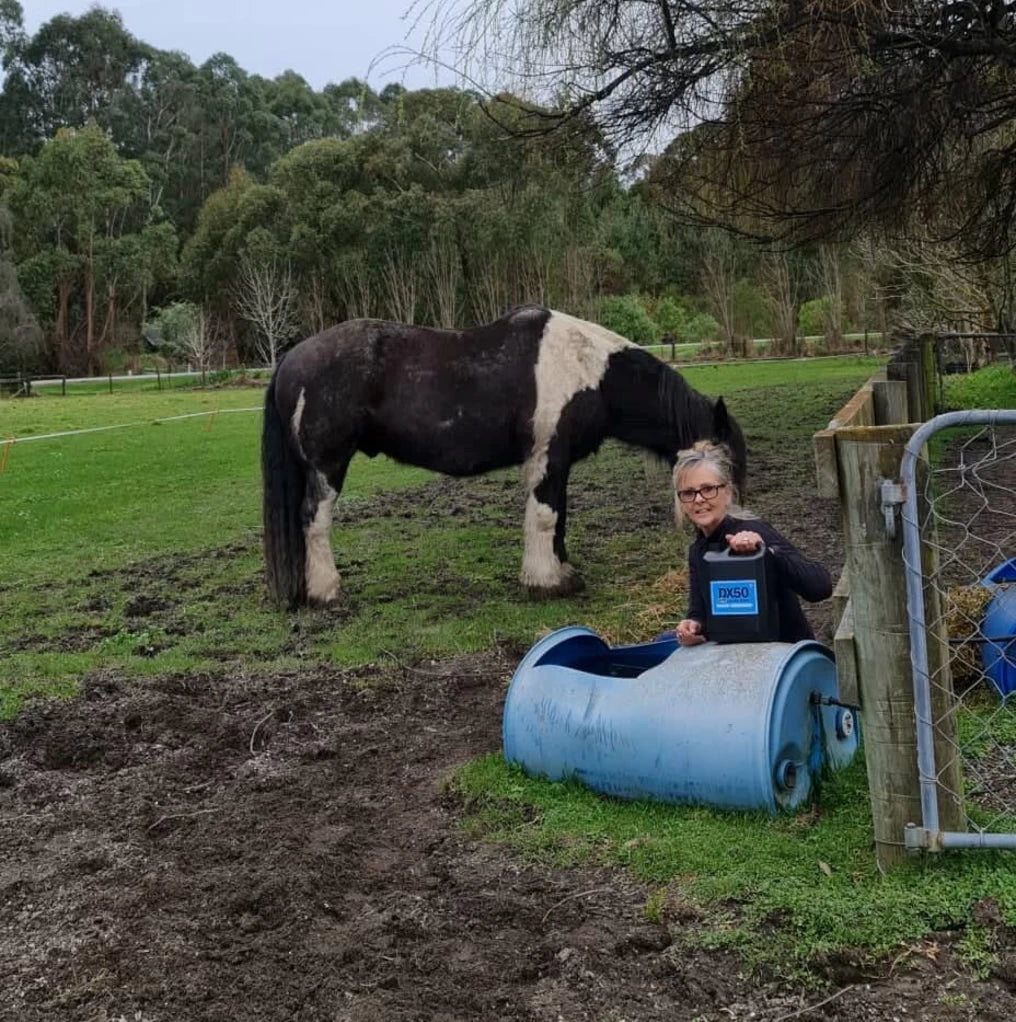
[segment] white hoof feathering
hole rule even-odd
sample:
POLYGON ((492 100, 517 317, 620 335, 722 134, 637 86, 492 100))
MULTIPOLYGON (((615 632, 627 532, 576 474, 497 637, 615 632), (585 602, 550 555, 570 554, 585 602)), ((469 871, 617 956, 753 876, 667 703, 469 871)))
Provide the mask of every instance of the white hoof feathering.
POLYGON ((328 535, 332 520, 332 513, 337 495, 335 491, 328 488, 325 496, 320 500, 313 520, 305 530, 307 598, 310 603, 326 604, 338 599, 340 584, 340 575, 335 566, 328 535))
POLYGON ((569 563, 562 564, 555 554, 553 548, 555 530, 558 517, 557 512, 531 495, 526 506, 524 531, 525 549, 520 577, 521 584, 529 588, 553 590, 568 583, 574 573, 573 567, 569 563))

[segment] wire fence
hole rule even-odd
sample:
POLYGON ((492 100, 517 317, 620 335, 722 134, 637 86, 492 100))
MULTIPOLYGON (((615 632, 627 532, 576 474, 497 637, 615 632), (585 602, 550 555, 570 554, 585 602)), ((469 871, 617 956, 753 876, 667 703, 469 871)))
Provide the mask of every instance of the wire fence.
POLYGON ((902 472, 906 495, 903 524, 923 824, 907 837, 913 847, 1016 847, 1016 410, 947 413, 924 423, 907 446, 902 472), (939 830, 939 811, 966 822, 967 830, 939 830))
POLYGON ((1006 362, 1011 366, 1016 366, 1016 334, 1006 333, 969 332, 940 334, 935 345, 936 369, 940 377, 958 373, 969 373, 995 363, 1006 362))
POLYGON ((139 428, 192 419, 207 418, 206 430, 210 430, 217 416, 241 413, 260 413, 264 410, 262 404, 239 408, 219 408, 150 419, 39 434, 30 434, 22 436, 0 434, 0 476, 6 475, 12 448, 26 443, 69 438, 84 435, 139 428))
POLYGON ((136 373, 117 374, 109 373, 103 376, 77 377, 58 375, 17 374, 0 378, 0 399, 29 397, 43 393, 64 396, 86 393, 147 390, 156 391, 184 387, 206 386, 234 382, 238 379, 266 379, 272 369, 264 366, 248 366, 231 369, 198 369, 170 366, 165 369, 155 368, 136 373))

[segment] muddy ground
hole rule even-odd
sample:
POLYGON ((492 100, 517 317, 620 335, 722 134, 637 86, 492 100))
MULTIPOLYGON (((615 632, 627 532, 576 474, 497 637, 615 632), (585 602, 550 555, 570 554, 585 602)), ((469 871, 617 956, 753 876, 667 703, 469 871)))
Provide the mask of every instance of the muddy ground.
MULTIPOLYGON (((991 903, 976 907, 979 920, 994 931, 1000 961, 988 979, 974 978, 952 951, 954 934, 932 934, 918 947, 875 965, 857 965, 848 954, 814 966, 828 987, 799 991, 747 972, 734 956, 682 948, 680 934, 696 920, 686 906, 665 906, 660 923, 646 922, 647 892, 620 872, 595 869, 558 870, 522 863, 500 847, 471 839, 460 826, 466 809, 445 783, 461 762, 499 747, 503 691, 524 648, 503 646, 473 656, 402 664, 391 661, 346 671, 318 666, 284 675, 229 669, 225 677, 188 675, 133 681, 107 673, 84 678, 82 697, 68 703, 38 703, 0 729, 0 1019, 22 1022, 149 1022, 457 1020, 790 1020, 1011 1019, 1016 1016, 1016 941, 991 903)), ((842 561, 836 507, 815 497, 809 450, 775 442, 756 451, 751 504, 836 570, 842 561)), ((135 611, 152 615, 171 602, 175 559, 146 575, 135 611)), ((469 482, 440 481, 431 494, 470 512, 469 482)), ((617 518, 647 513, 642 494, 633 490, 617 518)), ((377 514, 391 514, 405 495, 377 500, 377 514)), ((821 634, 829 622, 826 607, 812 616, 821 634)))

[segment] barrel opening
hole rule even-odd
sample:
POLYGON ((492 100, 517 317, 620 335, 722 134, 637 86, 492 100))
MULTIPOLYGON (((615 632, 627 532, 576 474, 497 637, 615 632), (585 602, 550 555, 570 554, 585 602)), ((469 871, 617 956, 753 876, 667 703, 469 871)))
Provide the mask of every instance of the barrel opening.
POLYGON ((538 667, 551 665, 565 667, 585 673, 602 677, 635 678, 666 660, 678 647, 675 639, 662 639, 653 643, 624 647, 610 647, 597 637, 583 635, 568 640, 550 648, 533 666, 538 667))

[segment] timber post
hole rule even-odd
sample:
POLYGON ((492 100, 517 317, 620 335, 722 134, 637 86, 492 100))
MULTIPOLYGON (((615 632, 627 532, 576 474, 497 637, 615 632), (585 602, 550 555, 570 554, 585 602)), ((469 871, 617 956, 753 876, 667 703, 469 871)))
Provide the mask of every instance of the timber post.
POLYGON ((905 383, 907 396, 907 414, 904 421, 923 423, 935 415, 935 339, 934 335, 923 335, 918 338, 906 341, 886 366, 888 380, 899 381, 905 383))
POLYGON ((839 432, 836 441, 844 532, 845 564, 850 578, 850 601, 863 741, 878 863, 884 869, 905 859, 905 825, 921 818, 919 784, 902 553, 902 533, 898 525, 894 536, 887 534, 882 484, 896 479, 904 447, 913 430, 905 427, 855 428, 839 432))
MULTIPOLYGON (((904 446, 922 419, 912 420, 915 409, 932 415, 934 373, 925 378, 922 361, 934 353, 932 338, 926 343, 911 342, 905 358, 898 358, 884 379, 877 374, 861 387, 829 423, 829 427, 813 435, 819 495, 839 498, 845 549, 845 566, 833 594, 834 649, 840 698, 859 706, 878 863, 884 870, 904 859, 906 825, 921 820, 920 779, 916 747, 915 714, 899 500, 899 475, 904 446)), ((956 752, 956 726, 940 594, 933 586, 925 586, 929 663, 936 684, 931 694, 935 733, 939 812, 945 829, 965 830, 961 768, 956 752)), ((933 575, 937 555, 934 544, 922 536, 922 563, 926 579, 933 575)))
MULTIPOLYGON (((906 858, 905 833, 907 824, 921 820, 920 783, 916 745, 915 714, 899 500, 899 471, 904 447, 916 428, 912 425, 844 428, 835 434, 846 561, 849 580, 851 624, 862 729, 877 856, 880 867, 889 868, 906 858)), ((951 690, 944 684, 932 690, 933 719, 936 723, 936 746, 955 749, 956 739, 951 690)), ((939 803, 943 829, 961 829, 964 824, 962 808, 952 794, 960 790, 957 759, 953 756, 939 762, 951 764, 956 776, 940 778, 939 803)), ((937 665, 947 672, 947 654, 937 665)))

